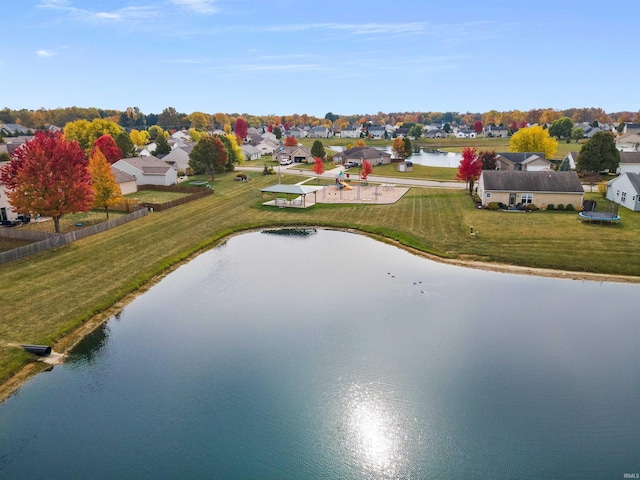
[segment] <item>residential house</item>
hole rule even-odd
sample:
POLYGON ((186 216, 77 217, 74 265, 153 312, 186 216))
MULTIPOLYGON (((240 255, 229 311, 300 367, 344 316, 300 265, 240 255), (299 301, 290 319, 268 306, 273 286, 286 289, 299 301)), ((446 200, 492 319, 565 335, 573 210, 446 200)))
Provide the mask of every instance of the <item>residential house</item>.
MULTIPOLYGON (((18 213, 14 211, 11 205, 8 200, 7 194, 4 183, 0 180, 0 220, 5 221, 16 221, 17 219, 18 213)), ((0 162, 0 170, 9 163, 10 162, 0 162)))
POLYGON ((456 138, 476 138, 477 133, 473 130, 465 129, 458 129, 456 132, 456 138))
POLYGON ((368 134, 371 138, 378 139, 384 139, 385 137, 386 131, 386 127, 384 126, 370 126, 368 129, 368 134))
POLYGON ((250 161, 253 160, 259 159, 261 155, 261 153, 260 149, 249 144, 244 144, 246 145, 241 145, 240 148, 244 152, 246 160, 250 161))
POLYGON ((635 133, 636 134, 640 134, 640 123, 626 123, 623 129, 622 133, 625 134, 635 133))
POLYGON ((438 128, 439 129, 431 129, 425 132, 423 135, 426 138, 445 138, 449 135, 443 130, 438 128))
POLYGON ((313 156, 310 149, 305 147, 297 146, 282 146, 274 155, 274 160, 280 162, 283 160, 291 160, 295 163, 308 163, 313 160, 313 156))
POLYGON ((140 147, 136 148, 136 150, 139 156, 143 157, 148 156, 153 156, 153 152, 157 149, 157 145, 155 141, 154 141, 141 148, 140 147))
POLYGON ((607 183, 607 191, 606 198, 633 211, 640 211, 640 173, 631 173, 627 172, 612 180, 607 183))
POLYGON ((551 162, 547 161, 543 153, 537 152, 496 152, 496 170, 523 170, 528 171, 551 170, 552 166, 551 162))
POLYGON ((394 134, 396 138, 398 137, 403 138, 407 136, 408 136, 410 128, 406 127, 399 127, 395 129, 394 134))
POLYGON ((274 133, 270 132, 264 132, 262 135, 263 140, 269 140, 273 142, 279 143, 279 141, 274 133))
POLYGON ((130 193, 134 193, 138 191, 137 190, 136 177, 125 172, 117 168, 112 165, 111 169, 114 174, 116 181, 120 188, 122 195, 126 195, 130 193))
POLYGON ((620 161, 619 168, 617 173, 623 174, 624 173, 635 173, 640 172, 640 150, 635 152, 620 152, 620 161))
POLYGON ((524 207, 528 204, 533 204, 541 209, 546 209, 548 205, 557 205, 562 204, 566 206, 570 204, 576 209, 582 206, 584 190, 577 173, 572 171, 563 172, 555 171, 512 171, 483 170, 478 181, 477 192, 484 207, 493 201, 508 208, 524 207))
POLYGON ((390 153, 384 151, 376 148, 358 146, 345 150, 334 155, 333 160, 335 164, 343 164, 347 162, 353 162, 360 166, 364 160, 370 161, 373 166, 391 163, 391 157, 390 153))
POLYGON ((297 138, 303 138, 307 137, 308 133, 307 131, 301 128, 295 127, 294 127, 287 131, 287 136, 297 138))
POLYGON ((344 138, 360 138, 361 131, 362 131, 360 126, 348 126, 350 127, 343 128, 341 131, 341 137, 344 138))
POLYGON ((9 136, 13 137, 15 136, 28 134, 32 132, 32 129, 23 126, 19 124, 6 123, 8 124, 0 124, 0 134, 4 136, 9 136))
POLYGON ((636 152, 640 151, 640 134, 634 133, 623 135, 616 138, 615 143, 618 150, 622 152, 636 152))
POLYGON ((331 136, 331 132, 327 127, 321 126, 317 126, 311 128, 308 133, 308 136, 312 138, 327 138, 331 136))
POLYGON ((162 161, 172 166, 179 172, 186 172, 189 167, 189 155, 193 149, 196 143, 191 143, 188 145, 180 146, 176 148, 172 149, 170 153, 162 157, 162 161))
POLYGON ((174 185, 177 181, 177 169, 154 156, 146 156, 144 157, 126 158, 119 160, 112 165, 116 168, 135 177, 137 185, 174 185))
POLYGON ((490 125, 488 126, 484 126, 483 130, 483 134, 487 137, 498 138, 504 138, 508 137, 508 129, 504 126, 500 126, 490 125))
POLYGON ((259 143, 255 147, 259 149, 261 155, 273 155, 275 151, 279 149, 281 146, 280 142, 270 140, 269 138, 265 138, 259 143))

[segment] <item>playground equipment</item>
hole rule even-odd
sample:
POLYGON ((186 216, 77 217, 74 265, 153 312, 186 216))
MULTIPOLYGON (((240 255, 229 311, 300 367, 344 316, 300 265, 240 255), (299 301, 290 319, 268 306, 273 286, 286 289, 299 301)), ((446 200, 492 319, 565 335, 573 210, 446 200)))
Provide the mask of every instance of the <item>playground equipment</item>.
POLYGON ((343 188, 346 190, 352 190, 352 187, 346 183, 342 181, 339 181, 338 184, 339 188, 343 188))

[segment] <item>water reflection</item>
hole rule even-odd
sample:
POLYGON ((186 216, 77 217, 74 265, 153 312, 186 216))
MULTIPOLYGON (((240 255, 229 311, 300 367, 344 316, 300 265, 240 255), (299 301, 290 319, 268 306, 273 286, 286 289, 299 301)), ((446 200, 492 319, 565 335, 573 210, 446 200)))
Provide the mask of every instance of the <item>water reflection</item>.
POLYGON ((374 384, 365 386, 359 385, 352 385, 346 396, 346 404, 344 408, 344 419, 348 433, 347 438, 349 444, 347 448, 354 457, 355 462, 361 466, 368 473, 382 474, 391 477, 395 477, 402 471, 406 469, 404 454, 407 448, 405 435, 401 426, 403 422, 400 415, 374 384))
POLYGON ((84 338, 70 353, 67 360, 67 364, 76 366, 92 364, 96 362, 97 358, 102 355, 102 351, 109 342, 110 328, 106 322, 84 338))

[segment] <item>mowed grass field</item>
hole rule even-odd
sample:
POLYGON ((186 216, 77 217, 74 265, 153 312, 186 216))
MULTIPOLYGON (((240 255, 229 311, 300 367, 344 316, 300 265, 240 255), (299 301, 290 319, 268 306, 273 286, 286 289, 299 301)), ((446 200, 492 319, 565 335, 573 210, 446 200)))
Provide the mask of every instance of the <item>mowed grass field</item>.
MULTIPOLYGON (((277 176, 254 175, 251 182, 234 182, 235 173, 216 176, 214 195, 162 212, 150 213, 147 217, 59 248, 0 266, 0 382, 4 382, 32 358, 14 345, 21 343, 54 344, 91 317, 113 305, 171 267, 199 251, 210 247, 234 232, 279 225, 297 226, 308 225, 355 229, 426 252, 445 257, 583 272, 592 272, 640 276, 640 215, 621 208, 621 226, 581 225, 575 212, 506 213, 475 209, 468 195, 458 190, 414 188, 394 205, 316 205, 309 209, 282 209, 263 206, 262 201, 270 200, 258 190, 277 182, 277 176), (480 233, 479 238, 471 237, 468 230, 473 226, 480 233)), ((300 180, 294 174, 284 180, 300 180)))

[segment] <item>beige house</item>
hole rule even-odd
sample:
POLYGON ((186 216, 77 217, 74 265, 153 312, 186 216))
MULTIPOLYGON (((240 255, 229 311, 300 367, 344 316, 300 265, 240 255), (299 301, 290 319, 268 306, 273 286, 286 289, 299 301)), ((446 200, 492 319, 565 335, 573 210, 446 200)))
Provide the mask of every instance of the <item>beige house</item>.
POLYGON ((547 161, 543 153, 537 152, 498 152, 496 155, 496 170, 517 170, 530 171, 551 170, 552 166, 551 162, 547 161))
POLYGON ((365 160, 371 162, 372 166, 387 164, 391 164, 391 155, 383 150, 371 147, 358 146, 345 150, 334 155, 333 160, 335 164, 343 164, 347 162, 353 162, 358 165, 362 165, 365 160))
POLYGON ((136 177, 125 172, 111 165, 111 169, 114 174, 116 181, 120 188, 122 195, 126 195, 132 193, 137 192, 136 177))
POLYGON ((541 209, 546 209, 549 204, 556 206, 560 204, 566 206, 570 204, 577 210, 583 205, 584 190, 576 172, 570 171, 563 172, 553 171, 505 171, 483 170, 478 181, 477 193, 481 199, 482 205, 486 206, 493 201, 500 204, 502 208, 522 208, 529 204, 533 204, 541 209))

